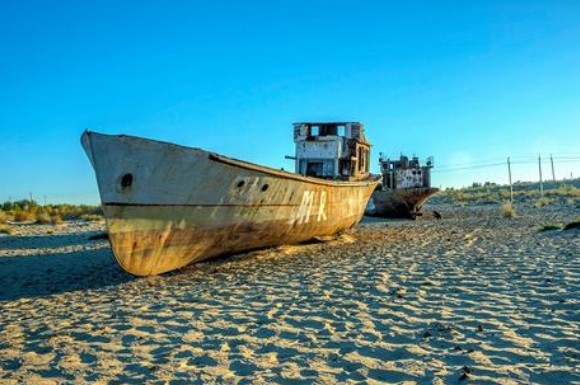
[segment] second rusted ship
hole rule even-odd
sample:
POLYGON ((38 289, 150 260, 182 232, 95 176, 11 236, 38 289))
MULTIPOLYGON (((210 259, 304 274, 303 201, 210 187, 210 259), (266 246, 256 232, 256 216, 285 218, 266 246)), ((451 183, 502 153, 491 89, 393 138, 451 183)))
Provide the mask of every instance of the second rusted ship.
POLYGON ((399 160, 393 160, 386 158, 381 154, 379 161, 382 176, 382 180, 374 193, 368 203, 365 214, 370 216, 374 216, 392 218, 405 218, 414 219, 421 214, 421 208, 427 199, 440 190, 431 187, 431 177, 430 172, 434 165, 432 157, 428 158, 425 165, 421 167, 418 157, 409 158, 405 156, 401 156, 399 160))
POLYGON ((349 122, 345 123, 294 123, 296 173, 286 172, 226 157, 199 149, 125 135, 107 135, 86 131, 80 139, 95 171, 110 240, 115 258, 124 270, 138 276, 156 275, 219 255, 283 244, 300 243, 316 237, 333 235, 357 224, 363 215, 366 203, 380 180, 369 175, 370 145, 365 136, 362 123, 349 122))

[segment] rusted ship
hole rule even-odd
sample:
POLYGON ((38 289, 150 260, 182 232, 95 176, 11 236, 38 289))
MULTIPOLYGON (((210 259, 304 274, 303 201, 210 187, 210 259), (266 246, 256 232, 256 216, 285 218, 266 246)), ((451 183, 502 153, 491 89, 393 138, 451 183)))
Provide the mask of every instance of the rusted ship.
POLYGON ((371 216, 394 218, 405 218, 414 219, 421 214, 421 208, 427 199, 439 191, 436 187, 432 189, 430 172, 434 165, 432 157, 428 158, 425 165, 421 166, 418 157, 409 158, 402 155, 399 160, 393 160, 386 158, 381 154, 379 161, 382 177, 381 181, 368 203, 365 214, 371 216))
POLYGON ((104 214, 115 259, 124 270, 136 276, 156 275, 216 256, 284 244, 294 244, 320 237, 333 235, 358 223, 364 213, 366 203, 380 180, 369 175, 370 144, 366 139, 363 125, 355 122, 340 123, 295 123, 294 130, 296 174, 222 156, 200 149, 124 135, 108 135, 85 131, 80 139, 95 171, 104 214))

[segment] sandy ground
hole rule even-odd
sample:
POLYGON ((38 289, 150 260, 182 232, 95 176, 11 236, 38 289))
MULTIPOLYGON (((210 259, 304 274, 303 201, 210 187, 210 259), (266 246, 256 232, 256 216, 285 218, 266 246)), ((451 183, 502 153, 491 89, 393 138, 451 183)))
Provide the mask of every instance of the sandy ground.
POLYGON ((267 250, 196 265, 161 277, 136 279, 122 272, 113 261, 107 241, 87 239, 105 229, 101 223, 77 223, 55 228, 48 226, 20 226, 15 231, 17 236, 0 236, 0 384, 124 384, 334 384, 338 383, 459 384, 580 384, 580 230, 539 232, 541 225, 567 222, 580 217, 579 209, 556 207, 519 209, 519 216, 512 220, 503 218, 497 205, 468 208, 436 207, 445 217, 439 222, 427 216, 415 222, 367 219, 352 232, 333 242, 267 250))

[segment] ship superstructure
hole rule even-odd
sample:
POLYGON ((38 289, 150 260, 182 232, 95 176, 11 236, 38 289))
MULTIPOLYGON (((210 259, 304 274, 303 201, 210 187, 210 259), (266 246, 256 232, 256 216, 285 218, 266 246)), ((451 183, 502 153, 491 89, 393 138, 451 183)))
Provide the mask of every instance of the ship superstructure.
POLYGON ((296 167, 296 173, 306 176, 328 179, 343 180, 360 180, 368 178, 370 170, 370 144, 366 138, 363 124, 358 122, 338 122, 322 123, 305 122, 301 123, 294 123, 294 140, 296 144, 296 153, 295 157, 296 167))
POLYGON ((418 157, 414 156, 410 158, 401 154, 400 159, 390 159, 381 154, 379 161, 382 177, 382 181, 373 194, 366 208, 366 215, 399 218, 410 218, 414 219, 420 214, 421 207, 427 199, 439 190, 431 187, 431 170, 434 165, 433 157, 428 157, 425 165, 421 165, 418 157))

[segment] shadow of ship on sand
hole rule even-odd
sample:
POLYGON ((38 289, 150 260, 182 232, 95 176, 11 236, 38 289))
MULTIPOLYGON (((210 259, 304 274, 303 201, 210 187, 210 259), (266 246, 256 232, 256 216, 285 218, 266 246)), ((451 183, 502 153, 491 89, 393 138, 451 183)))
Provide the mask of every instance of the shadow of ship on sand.
POLYGON ((76 291, 82 291, 99 289, 131 281, 135 279, 122 271, 114 261, 110 247, 106 241, 88 241, 89 237, 98 233, 88 232, 78 235, 25 236, 21 237, 0 237, 0 250, 13 250, 15 254, 0 256, 0 283, 2 287, 0 291, 0 301, 9 301, 27 297, 36 297, 76 291), (52 248, 52 252, 48 252, 48 248, 52 248))

